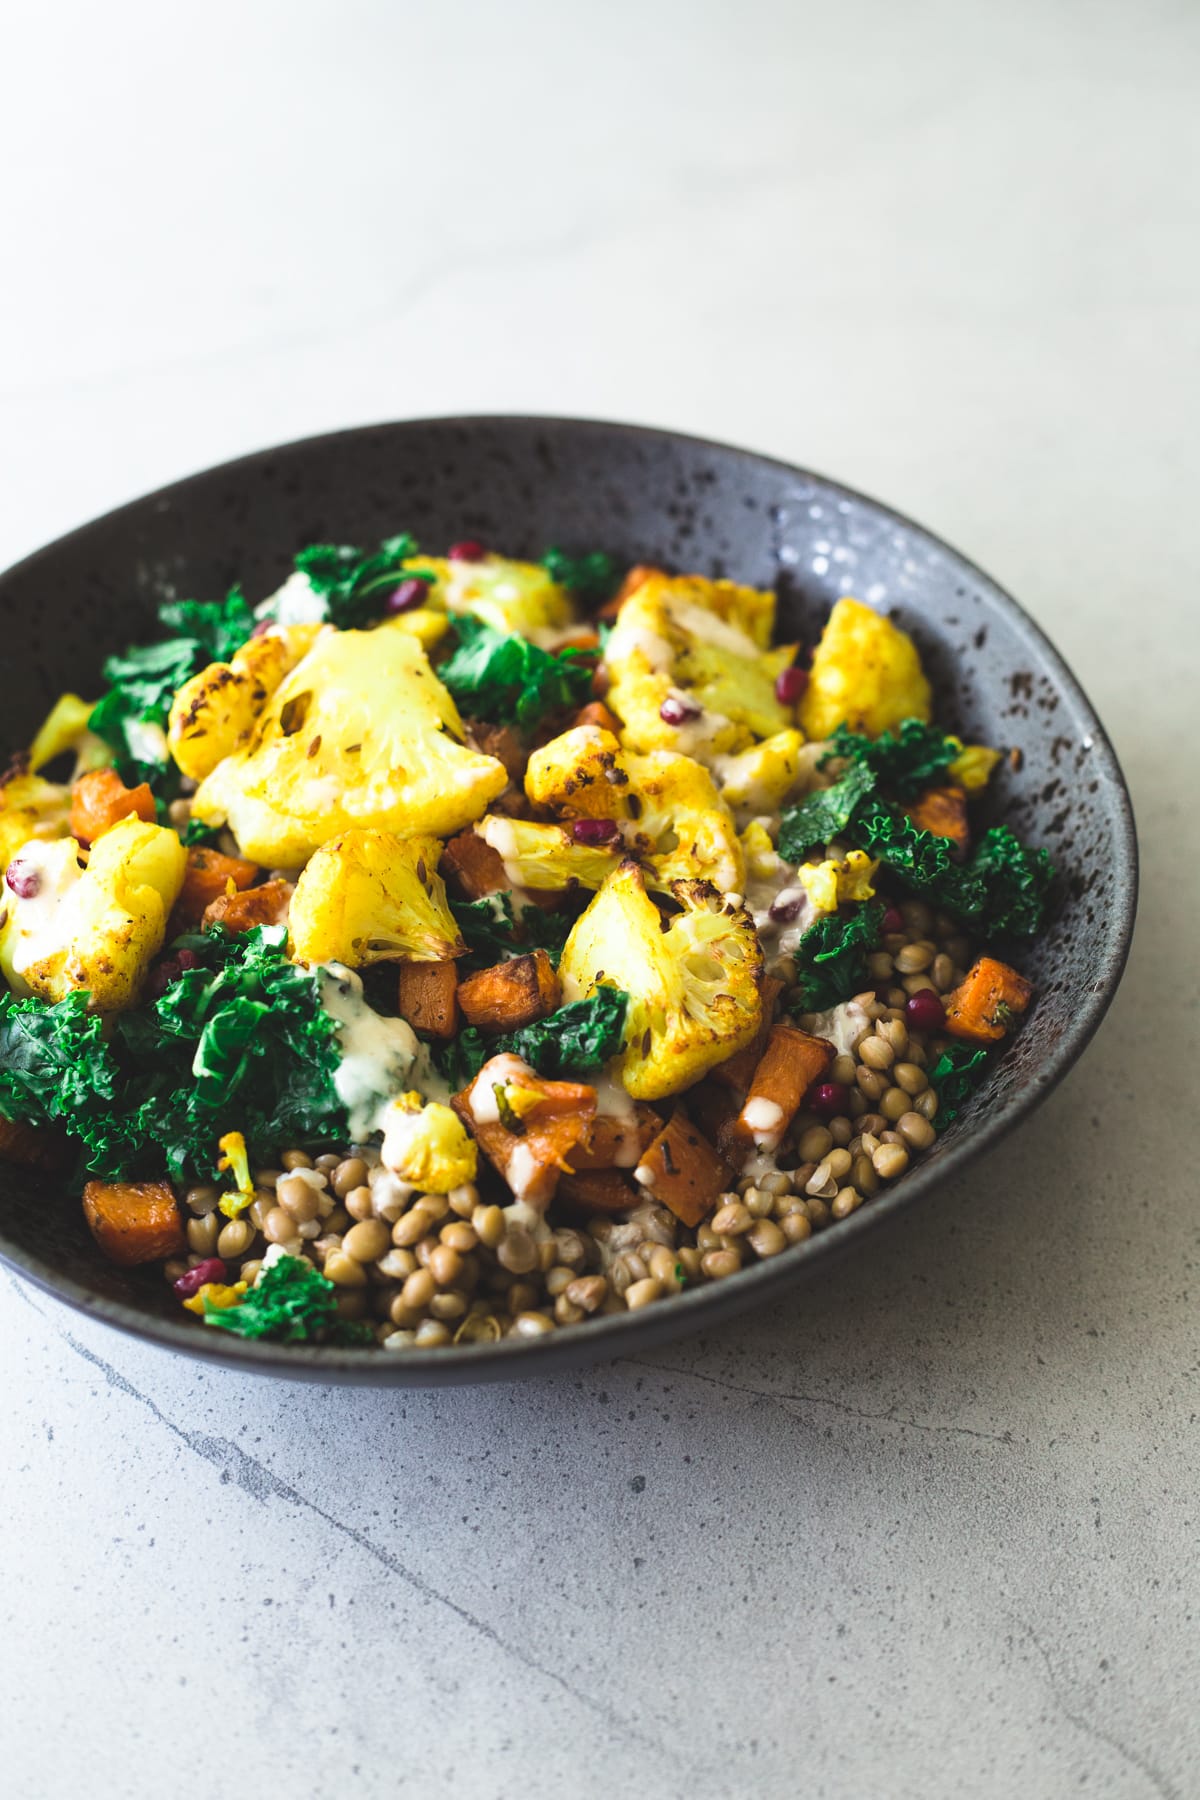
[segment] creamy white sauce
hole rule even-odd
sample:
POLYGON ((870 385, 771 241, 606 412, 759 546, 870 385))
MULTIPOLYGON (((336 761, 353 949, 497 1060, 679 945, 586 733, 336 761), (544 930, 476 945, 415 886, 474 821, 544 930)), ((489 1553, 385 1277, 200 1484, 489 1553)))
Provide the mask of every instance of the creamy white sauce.
POLYGON ((298 570, 292 573, 278 590, 256 609, 255 618, 269 618, 284 626, 320 623, 327 617, 325 599, 314 588, 305 574, 298 570))
POLYGON ((756 1147, 744 1160, 740 1172, 742 1177, 758 1182, 767 1175, 779 1172, 773 1147, 756 1147))
POLYGON ((784 1117, 783 1109, 776 1103, 764 1097, 758 1096, 749 1099, 743 1108, 741 1116, 744 1123, 751 1132, 757 1145, 761 1148, 775 1148, 778 1144, 784 1117))
POLYGON ((319 969, 321 1003, 337 1023, 342 1056, 334 1077, 335 1090, 347 1110, 350 1136, 358 1140, 384 1128, 383 1115, 390 1099, 419 1082, 425 1092, 432 1071, 410 1026, 401 1018, 383 1018, 365 1003, 361 979, 353 971, 337 963, 319 969))
POLYGON ((639 651, 651 671, 666 672, 672 664, 674 654, 671 644, 663 637, 632 619, 624 620, 620 616, 606 646, 606 660, 616 666, 639 651))
POLYGON ((688 601, 667 596, 665 604, 673 622, 690 636, 730 653, 753 661, 759 659, 763 653, 760 648, 749 635, 713 611, 688 601))
POLYGON ((422 1114, 418 1111, 408 1111, 390 1102, 383 1112, 380 1122, 384 1133, 381 1154, 382 1163, 393 1172, 401 1171, 407 1167, 409 1155, 414 1139, 420 1134, 422 1114))
POLYGON ((520 1140, 509 1155, 505 1171, 508 1184, 517 1200, 525 1200, 530 1189, 538 1180, 542 1173, 542 1167, 537 1161, 528 1145, 520 1140))
POLYGON ((140 763, 167 764, 170 758, 168 739, 162 727, 156 723, 143 720, 126 720, 124 726, 126 739, 131 756, 140 763))
POLYGON ((864 1008, 852 999, 831 1009, 811 1016, 807 1028, 813 1035, 826 1039, 834 1045, 838 1054, 851 1054, 858 1044, 873 1028, 872 1021, 864 1008))
POLYGON ((20 864, 21 870, 37 877, 37 891, 27 897, 19 897, 6 883, 0 886, 0 911, 9 910, 9 964, 24 993, 28 992, 27 974, 37 966, 61 954, 73 936, 78 908, 79 885, 83 872, 78 861, 78 846, 72 838, 51 841, 29 840, 11 860, 10 867, 20 864))

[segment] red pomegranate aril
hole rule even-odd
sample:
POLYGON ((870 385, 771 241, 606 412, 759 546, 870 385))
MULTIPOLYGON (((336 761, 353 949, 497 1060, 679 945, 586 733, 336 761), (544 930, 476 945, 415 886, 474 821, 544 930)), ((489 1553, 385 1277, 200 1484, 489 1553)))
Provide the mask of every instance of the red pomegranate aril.
POLYGON ((265 618, 258 621, 254 626, 250 634, 251 640, 255 640, 264 636, 271 630, 274 623, 273 619, 265 618))
POLYGON ((488 553, 485 546, 477 540, 461 540, 450 547, 448 553, 448 559, 452 561, 475 563, 484 560, 488 553))
POLYGON ((576 842, 589 846, 602 846, 615 840, 619 836, 617 824, 613 820, 597 819, 583 819, 572 822, 572 834, 576 842))
POLYGON ((175 1292, 183 1299, 194 1297, 201 1287, 210 1283, 224 1282, 227 1272, 225 1263, 219 1256, 203 1260, 176 1280, 172 1285, 175 1292))
POLYGON ((41 886, 41 875, 37 868, 18 859, 10 863, 5 875, 5 883, 17 898, 28 899, 36 896, 41 886))
POLYGON ((680 698, 670 696, 660 705, 660 718, 668 724, 677 726, 699 718, 702 712, 699 708, 680 698))
POLYGON ((199 957, 192 951, 185 948, 164 959, 152 967, 147 985, 148 992, 151 998, 160 998, 175 979, 184 972, 199 966, 199 957))
POLYGON ((792 892, 786 889, 770 903, 769 916, 772 921, 779 923, 792 922, 798 917, 804 903, 805 894, 792 892))
POLYGON ((882 935, 892 935, 905 931, 903 916, 897 908, 889 907, 885 912, 881 924, 882 935))
POLYGON ((407 578, 398 585, 389 596, 385 607, 389 614, 400 614, 414 609, 423 605, 428 595, 428 584, 416 578, 407 578))
POLYGON ((781 671, 776 680, 775 687, 776 698, 782 705, 792 705, 799 701, 809 685, 809 675, 807 670, 794 664, 781 671))
POLYGON ((905 1006, 905 1019, 908 1026, 912 1029, 924 1032, 935 1032, 943 1030, 945 1025, 945 1010, 942 1000, 930 989, 919 991, 908 999, 905 1006))
POLYGON ((849 1090, 844 1084, 836 1082, 818 1084, 810 1090, 807 1100, 808 1107, 822 1117, 828 1119, 846 1113, 849 1105, 849 1090))

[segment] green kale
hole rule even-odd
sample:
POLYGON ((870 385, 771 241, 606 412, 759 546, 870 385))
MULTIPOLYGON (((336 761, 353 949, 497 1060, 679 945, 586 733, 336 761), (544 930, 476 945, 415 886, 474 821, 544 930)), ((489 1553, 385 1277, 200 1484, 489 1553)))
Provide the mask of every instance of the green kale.
POLYGON ((989 828, 966 864, 955 862, 953 841, 915 827, 906 815, 878 800, 860 805, 850 826, 850 836, 912 891, 955 916, 981 935, 1035 936, 1041 927, 1055 868, 1045 850, 1024 847, 1006 826, 989 828))
POLYGON ((501 633, 470 614, 461 614, 453 621, 459 644, 448 659, 439 665, 436 673, 465 713, 496 723, 532 728, 550 713, 583 705, 590 693, 594 662, 588 653, 568 649, 557 655, 547 652, 520 635, 501 633))
POLYGON ((607 552, 596 551, 575 557, 556 547, 547 548, 541 562, 555 582, 562 586, 586 609, 594 610, 605 604, 617 590, 621 579, 620 566, 607 552))
POLYGON ((572 924, 570 917, 536 907, 526 907, 516 919, 511 893, 505 891, 471 902, 450 899, 451 909, 469 949, 469 955, 459 967, 475 970, 524 954, 535 948, 545 948, 556 968, 572 924))
POLYGON ((874 788, 874 776, 867 764, 855 762, 831 787, 815 791, 782 815, 778 844, 779 855, 786 863, 799 864, 814 847, 823 847, 844 832, 859 805, 874 788))
POLYGON ((546 1017, 502 1037, 487 1038, 475 1027, 464 1028, 451 1042, 431 1047, 435 1066, 455 1092, 467 1087, 487 1060, 501 1053, 514 1053, 547 1079, 587 1074, 600 1068, 622 1049, 629 996, 620 990, 604 985, 586 1000, 570 1003, 546 1017))
POLYGON ((254 615, 239 587, 234 586, 223 601, 214 602, 190 600, 165 603, 159 607, 159 621, 174 636, 192 641, 200 647, 197 667, 212 661, 228 662, 252 635, 255 625, 254 615))
POLYGON ((902 722, 897 733, 887 732, 874 739, 851 732, 845 725, 838 726, 833 733, 830 750, 823 763, 838 758, 862 765, 869 769, 878 790, 897 800, 913 798, 943 781, 950 765, 960 753, 960 745, 937 728, 910 717, 902 722))
POLYGON ((321 1142, 344 1135, 347 1115, 333 1085, 339 1058, 335 1023, 321 1004, 317 977, 287 959, 284 927, 260 927, 239 936, 217 932, 188 940, 201 963, 175 976, 160 999, 120 1015, 107 1043, 99 1019, 86 1015, 86 994, 74 994, 57 1003, 0 997, 0 1111, 31 1124, 60 1123, 81 1146, 84 1168, 108 1179, 160 1174, 164 1163, 173 1179, 215 1174, 221 1134, 240 1129, 258 1163, 288 1145, 321 1142))
POLYGON ((374 1337, 369 1327, 351 1325, 338 1318, 335 1285, 303 1258, 286 1254, 263 1268, 257 1281, 236 1305, 222 1309, 205 1303, 204 1322, 246 1338, 295 1342, 316 1339, 348 1344, 371 1343, 374 1337))
POLYGON ((376 553, 368 554, 354 547, 319 544, 309 545, 295 557, 295 567, 308 578, 310 585, 324 601, 326 618, 339 629, 361 628, 384 615, 388 595, 403 581, 415 579, 431 585, 435 579, 433 571, 404 567, 405 561, 417 553, 417 543, 410 535, 403 533, 384 540, 376 553))
POLYGON ((984 1048, 973 1048, 966 1043, 952 1042, 944 1049, 928 1072, 928 1080, 938 1098, 937 1122, 939 1129, 953 1122, 976 1089, 986 1077, 989 1065, 988 1051, 984 1048))
POLYGON ((517 1054, 547 1080, 596 1072, 622 1049, 630 995, 614 987, 602 985, 587 999, 568 1004, 546 1017, 505 1036, 495 1048, 517 1054))
POLYGON ((984 894, 980 925, 985 932, 1031 938, 1040 931, 1055 870, 1047 851, 1025 847, 1006 826, 990 827, 980 840, 968 864, 970 874, 980 885, 984 894))
POLYGON ((190 818, 180 836, 185 847, 210 847, 216 845, 221 835, 221 828, 207 825, 194 818, 190 818))
POLYGON ((850 833, 857 845, 879 860, 908 887, 920 895, 943 904, 952 892, 971 903, 960 866, 955 863, 953 841, 915 826, 907 815, 873 797, 856 811, 850 833))
POLYGON ((803 934, 795 951, 796 992, 789 1004, 794 1015, 825 1011, 872 985, 867 964, 867 953, 878 945, 885 908, 879 901, 858 906, 846 916, 835 913, 823 915, 803 934))

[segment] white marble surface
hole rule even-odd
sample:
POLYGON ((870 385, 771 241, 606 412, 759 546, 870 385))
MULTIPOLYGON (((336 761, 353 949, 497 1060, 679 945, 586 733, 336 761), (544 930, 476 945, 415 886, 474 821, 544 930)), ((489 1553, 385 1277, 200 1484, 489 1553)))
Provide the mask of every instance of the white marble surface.
POLYGON ((411 6, 375 3, 48 4, 6 15, 0 138, 0 563, 144 488, 261 444, 348 422, 454 409, 563 411, 674 424, 796 458, 886 496, 965 547, 1024 599, 1072 660, 1113 733, 1133 785, 1145 853, 1143 914, 1126 985, 1089 1055, 1018 1140, 796 1301, 715 1337, 571 1378, 422 1397, 289 1388, 179 1363, 78 1319, 17 1282, 0 1282, 4 1366, 0 1762, 13 1795, 436 1795, 859 1796, 1189 1796, 1200 1792, 1196 1602, 1196 833, 1198 222, 1200 15, 1186 0, 797 4, 411 6))

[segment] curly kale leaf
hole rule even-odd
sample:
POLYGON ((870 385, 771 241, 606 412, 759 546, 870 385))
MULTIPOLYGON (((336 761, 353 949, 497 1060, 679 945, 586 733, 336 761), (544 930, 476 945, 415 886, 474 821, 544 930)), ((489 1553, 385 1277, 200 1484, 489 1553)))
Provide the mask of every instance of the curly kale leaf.
POLYGON ((496 1053, 495 1041, 486 1039, 478 1027, 468 1026, 460 1030, 454 1038, 444 1043, 430 1044, 430 1052, 434 1066, 453 1092, 457 1093, 469 1086, 490 1056, 496 1053))
POLYGON ((961 745, 936 727, 910 717, 900 724, 898 732, 885 732, 876 739, 851 732, 845 725, 838 726, 832 736, 830 750, 823 763, 839 758, 869 768, 877 790, 898 800, 914 798, 945 779, 948 769, 960 753, 961 745))
POLYGON ((605 604, 617 590, 621 579, 621 570, 615 559, 606 552, 596 551, 579 556, 573 556, 557 547, 549 547, 542 558, 542 564, 554 581, 564 588, 587 610, 593 610, 605 604))
POLYGON ((603 985, 587 999, 566 1005, 544 1018, 502 1037, 487 1038, 476 1027, 467 1027, 447 1044, 433 1047, 435 1066, 456 1092, 468 1086, 488 1059, 502 1053, 514 1053, 547 1079, 586 1075, 599 1069, 622 1050, 629 999, 627 992, 603 985))
POLYGON ((504 891, 472 902, 450 900, 451 909, 469 949, 469 956, 459 966, 463 969, 477 970, 526 953, 535 948, 544 948, 556 968, 572 924, 570 917, 536 907, 528 907, 516 918, 511 892, 504 891))
POLYGON ((322 1142, 345 1134, 347 1116, 333 1084, 340 1057, 334 1021, 321 1005, 316 977, 287 959, 283 927, 260 927, 246 934, 188 939, 201 964, 176 976, 159 1000, 121 1015, 107 1043, 99 1019, 86 1014, 87 994, 73 994, 56 1003, 0 997, 0 1112, 32 1124, 60 1124, 81 1145, 86 1170, 111 1179, 159 1174, 165 1162, 172 1179, 215 1174, 221 1134, 240 1129, 259 1162, 287 1145, 322 1142))
POLYGON ((1046 850, 1025 847, 1006 826, 991 827, 980 840, 970 860, 967 871, 982 887, 984 899, 979 923, 986 932, 1032 938, 1041 930, 1055 869, 1046 850))
POLYGON ((826 789, 815 791, 782 815, 777 851, 785 862, 796 864, 802 861, 811 849, 827 845, 844 831, 861 803, 874 789, 874 775, 865 763, 853 763, 838 780, 826 789))
POLYGON ((314 543, 295 556, 295 568, 306 576, 313 589, 324 601, 326 618, 339 629, 358 628, 371 623, 385 614, 388 595, 403 581, 417 579, 431 585, 435 579, 433 571, 404 567, 406 560, 417 554, 417 542, 404 532, 384 540, 376 553, 366 553, 354 547, 314 543))
POLYGON ((938 1098, 937 1122, 940 1129, 957 1118, 963 1106, 986 1077, 990 1056, 985 1048, 973 1048, 967 1044, 954 1042, 944 1049, 928 1072, 928 1080, 938 1098))
POLYGON ((568 649, 558 654, 549 653, 518 634, 503 634, 470 614, 457 615, 454 624, 459 643, 449 658, 438 666, 437 675, 465 712, 493 723, 532 728, 550 713, 583 705, 590 693, 594 663, 589 654, 568 649))
POLYGON ((204 1322, 245 1338, 295 1342, 316 1339, 347 1344, 373 1342, 370 1327, 350 1325, 338 1319, 335 1285, 300 1256, 284 1255, 263 1268, 258 1279, 235 1306, 220 1308, 205 1304, 204 1322))
POLYGON ((907 888, 954 915, 980 934, 1035 937, 1043 922, 1054 869, 1046 850, 1025 847, 1006 826, 993 827, 985 833, 966 865, 954 861, 955 845, 949 840, 915 827, 909 818, 882 802, 874 801, 858 808, 849 831, 856 844, 878 858, 907 888))
POLYGON ((789 1009, 795 1014, 823 1012, 871 985, 866 957, 878 943, 885 909, 881 901, 859 906, 844 917, 834 912, 823 916, 804 933, 794 953, 796 990, 789 1009))

